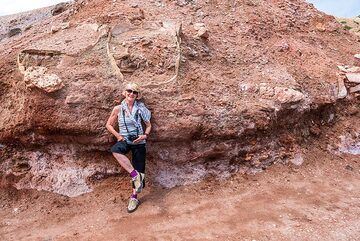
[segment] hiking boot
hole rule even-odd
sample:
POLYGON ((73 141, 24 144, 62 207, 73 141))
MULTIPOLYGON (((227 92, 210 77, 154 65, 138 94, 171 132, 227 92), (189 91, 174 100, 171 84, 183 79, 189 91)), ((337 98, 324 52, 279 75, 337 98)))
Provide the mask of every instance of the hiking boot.
POLYGON ((135 211, 138 207, 140 203, 140 201, 138 199, 134 198, 131 197, 129 201, 128 207, 127 209, 128 213, 131 213, 135 211))
POLYGON ((140 193, 142 191, 143 187, 143 182, 145 174, 137 172, 138 174, 138 175, 132 178, 132 183, 134 190, 135 188, 136 193, 140 193))

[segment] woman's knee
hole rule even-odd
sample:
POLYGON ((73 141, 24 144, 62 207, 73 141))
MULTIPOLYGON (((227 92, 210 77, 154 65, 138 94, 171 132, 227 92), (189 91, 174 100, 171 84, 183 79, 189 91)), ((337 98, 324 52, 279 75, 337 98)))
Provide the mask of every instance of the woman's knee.
POLYGON ((112 146, 110 150, 113 154, 116 153, 125 155, 129 150, 129 148, 126 142, 118 142, 112 146))

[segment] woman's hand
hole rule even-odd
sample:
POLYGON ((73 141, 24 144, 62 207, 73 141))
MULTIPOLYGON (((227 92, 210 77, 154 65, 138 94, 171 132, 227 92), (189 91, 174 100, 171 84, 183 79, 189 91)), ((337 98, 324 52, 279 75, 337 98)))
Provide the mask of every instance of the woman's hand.
POLYGON ((141 141, 146 139, 147 137, 147 135, 139 135, 138 138, 133 141, 133 143, 137 143, 141 141))
POLYGON ((124 137, 120 135, 117 136, 117 141, 123 141, 124 139, 124 137))

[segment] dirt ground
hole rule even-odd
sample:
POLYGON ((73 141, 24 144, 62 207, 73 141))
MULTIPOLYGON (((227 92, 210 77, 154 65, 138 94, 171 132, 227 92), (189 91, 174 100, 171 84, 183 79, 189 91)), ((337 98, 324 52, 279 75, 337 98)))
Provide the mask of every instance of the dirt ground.
POLYGON ((360 235, 360 165, 358 156, 352 155, 335 156, 326 151, 320 145, 304 151, 305 161, 302 166, 276 164, 266 171, 255 175, 242 175, 238 174, 223 180, 206 180, 201 183, 169 189, 161 189, 153 186, 148 187, 140 199, 142 203, 135 213, 128 214, 126 208, 129 189, 127 177, 111 177, 97 184, 94 192, 74 198, 69 198, 55 194, 28 190, 2 190, 0 232, 1 240, 358 240, 360 235))

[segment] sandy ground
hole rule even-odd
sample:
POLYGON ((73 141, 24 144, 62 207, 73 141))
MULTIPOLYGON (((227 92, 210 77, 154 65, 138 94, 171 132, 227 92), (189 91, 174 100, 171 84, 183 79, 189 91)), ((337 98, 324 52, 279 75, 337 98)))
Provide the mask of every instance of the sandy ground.
POLYGON ((209 179, 197 184, 169 189, 161 189, 149 186, 140 199, 142 203, 136 212, 130 215, 126 212, 128 185, 127 177, 111 177, 98 183, 94 192, 75 198, 69 198, 49 193, 33 191, 2 190, 0 233, 1 240, 358 240, 360 236, 360 165, 358 156, 347 155, 339 156, 332 155, 321 148, 315 147, 306 151, 304 164, 300 166, 277 164, 265 172, 250 176, 237 174, 225 180, 215 180, 209 179))

